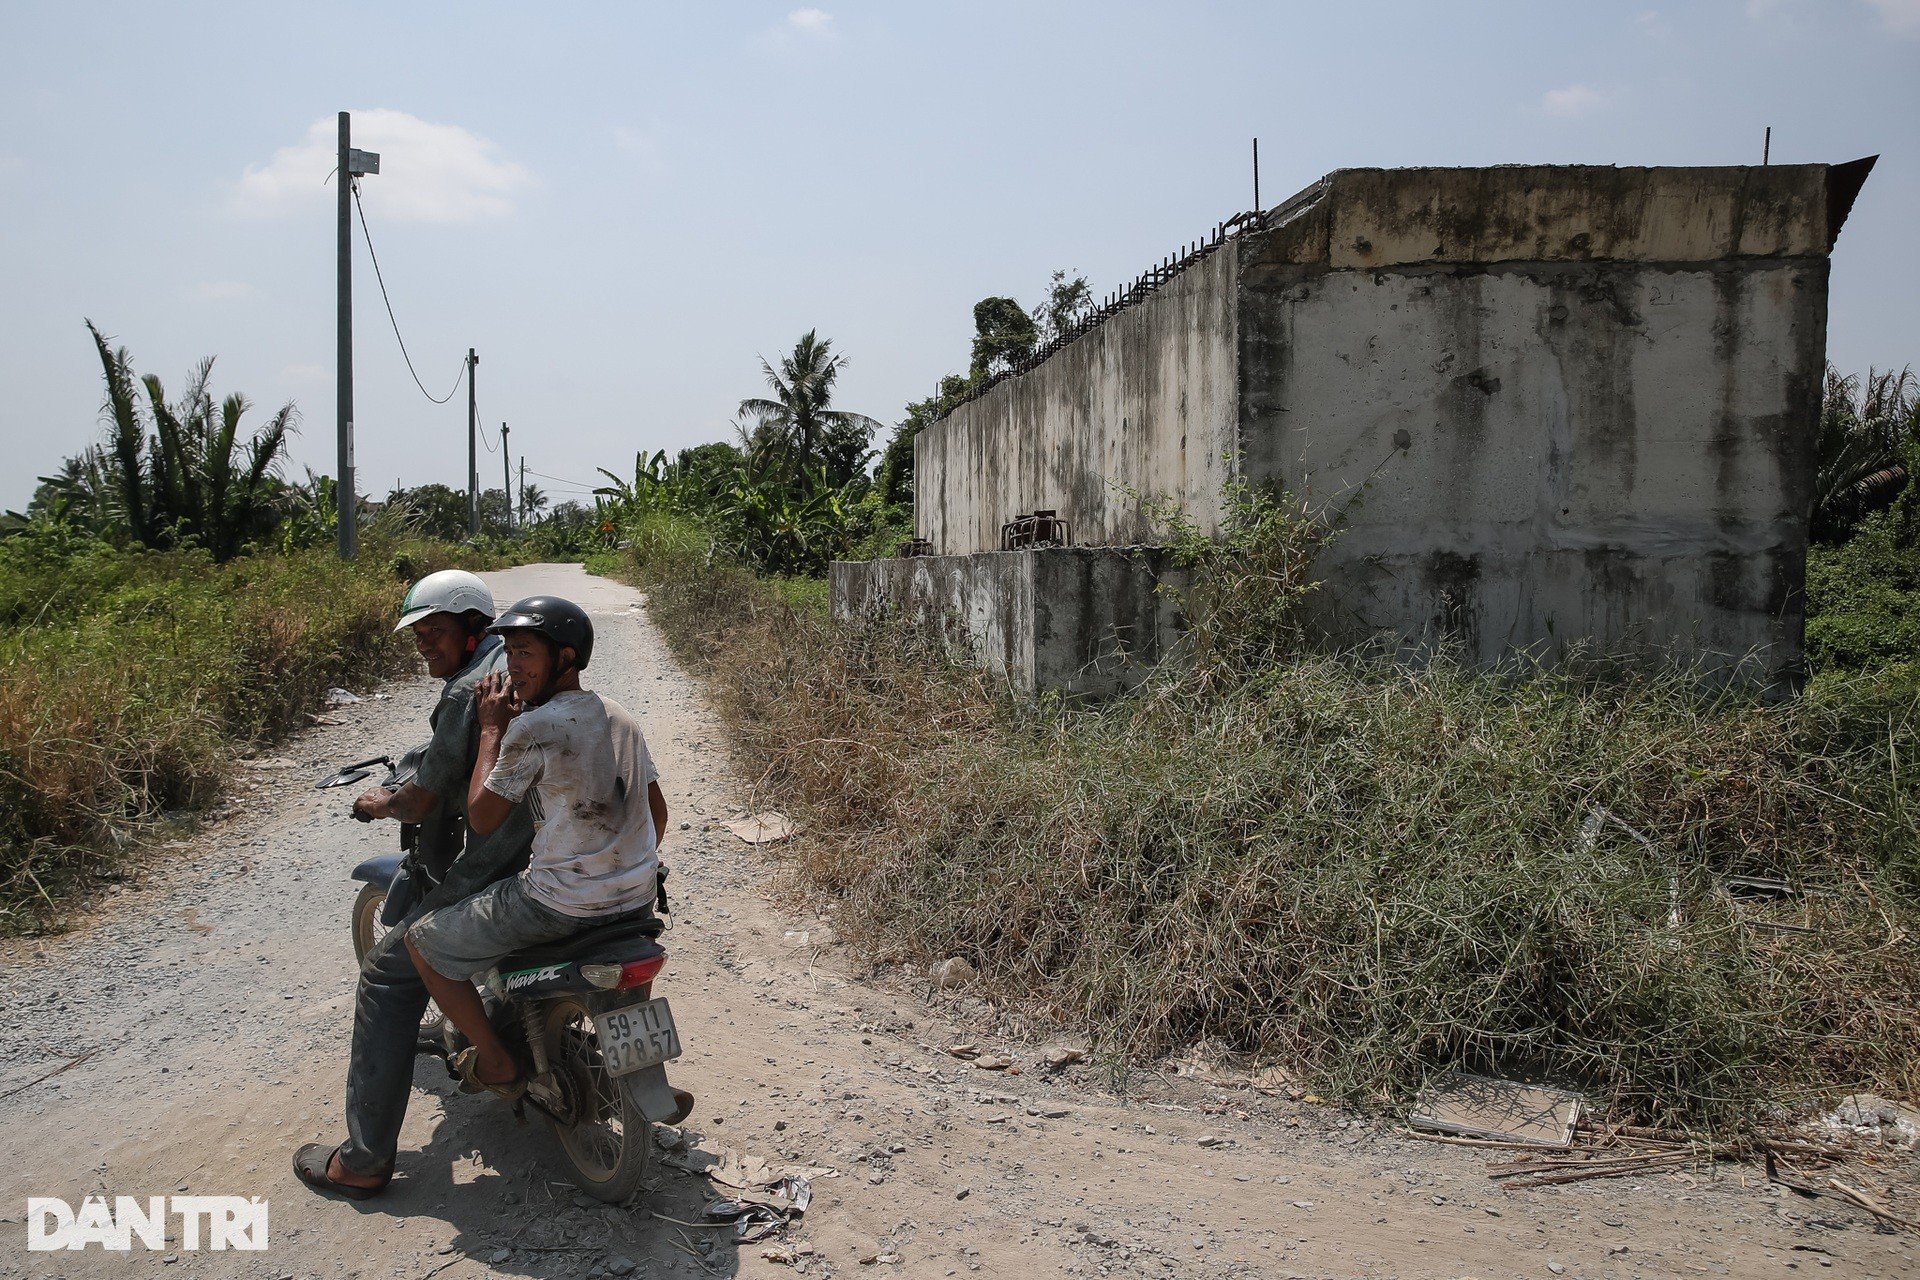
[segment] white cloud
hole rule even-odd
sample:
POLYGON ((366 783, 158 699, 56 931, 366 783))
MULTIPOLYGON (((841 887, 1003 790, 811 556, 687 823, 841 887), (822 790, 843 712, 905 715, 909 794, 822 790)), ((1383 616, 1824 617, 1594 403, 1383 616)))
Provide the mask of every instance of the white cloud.
POLYGON ((1649 9, 1636 14, 1633 21, 1642 32, 1651 38, 1665 40, 1671 36, 1671 26, 1666 17, 1657 10, 1649 9))
MULTIPOLYGON (((381 172, 362 181, 362 198, 390 219, 428 222, 454 222, 506 216, 513 212, 513 196, 533 179, 522 165, 499 156, 497 146, 459 126, 431 123, 399 110, 375 109, 352 114, 354 147, 379 153, 381 172)), ((272 213, 333 197, 328 179, 336 164, 337 124, 334 116, 315 121, 300 144, 281 148, 265 164, 249 166, 235 187, 235 206, 248 213, 272 213)))
POLYGON ((1541 106, 1549 114, 1566 118, 1571 118, 1587 114, 1604 104, 1605 98, 1601 92, 1587 85, 1575 84, 1546 92, 1541 98, 1541 106))
POLYGON ((196 296, 204 300, 219 302, 247 300, 258 295, 258 291, 252 284, 242 281, 223 281, 202 282, 194 288, 196 296))
POLYGON ((788 25, 800 31, 811 33, 823 33, 827 31, 832 20, 832 14, 817 8, 808 7, 795 10, 789 13, 786 20, 788 25))
POLYGON ((1868 4, 1878 13, 1884 25, 1890 30, 1904 34, 1911 33, 1920 34, 1920 0, 1867 0, 1868 4))

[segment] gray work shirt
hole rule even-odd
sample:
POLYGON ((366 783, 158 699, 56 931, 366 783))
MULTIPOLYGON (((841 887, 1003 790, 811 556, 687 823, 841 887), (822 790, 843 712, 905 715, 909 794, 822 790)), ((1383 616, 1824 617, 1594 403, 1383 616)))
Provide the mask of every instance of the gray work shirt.
POLYGON ((424 905, 431 908, 461 899, 526 866, 534 829, 530 816, 517 811, 486 837, 472 837, 464 825, 468 788, 478 753, 477 684, 484 676, 505 670, 505 652, 499 636, 485 635, 467 664, 446 680, 430 719, 433 732, 414 777, 415 784, 435 794, 440 808, 422 824, 419 860, 437 872, 446 868, 442 883, 428 895, 424 905))

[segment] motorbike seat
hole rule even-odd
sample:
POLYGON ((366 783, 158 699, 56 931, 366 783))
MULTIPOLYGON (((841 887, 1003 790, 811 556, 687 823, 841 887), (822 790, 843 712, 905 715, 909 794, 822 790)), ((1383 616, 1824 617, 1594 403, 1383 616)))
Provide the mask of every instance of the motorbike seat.
POLYGON ((514 953, 501 960, 497 967, 502 974, 568 963, 621 963, 644 958, 659 951, 655 940, 663 929, 658 917, 647 916, 637 920, 627 920, 589 927, 578 933, 514 953))

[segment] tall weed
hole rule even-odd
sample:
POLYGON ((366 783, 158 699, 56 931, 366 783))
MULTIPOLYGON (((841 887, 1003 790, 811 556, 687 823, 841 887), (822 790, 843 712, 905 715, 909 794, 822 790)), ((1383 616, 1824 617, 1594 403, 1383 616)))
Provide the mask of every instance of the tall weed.
POLYGON ((336 684, 364 683, 407 664, 412 647, 390 632, 404 577, 441 566, 451 553, 433 544, 370 545, 352 566, 323 551, 242 557, 217 566, 206 553, 120 551, 97 544, 52 546, 24 535, 0 543, 0 861, 0 932, 41 928, 55 920, 67 899, 100 874, 114 874, 145 825, 166 812, 193 809, 213 798, 240 750, 283 735, 336 684))
MULTIPOLYGON (((804 887, 839 898, 839 930, 879 960, 921 962, 965 954, 989 986, 1087 1027, 1125 1057, 1140 1061, 1204 1038, 1268 1058, 1354 1103, 1394 1107, 1443 1064, 1541 1072, 1584 1085, 1616 1114, 1713 1126, 1861 1087, 1920 1097, 1920 680, 1912 674, 1820 682, 1806 699, 1781 707, 1727 691, 1705 700, 1688 672, 1497 680, 1437 663, 1418 672, 1348 655, 1260 656, 1224 636, 1204 674, 1170 672, 1103 708, 1018 702, 911 631, 836 627, 734 567, 686 561, 627 564, 683 658, 709 680, 748 777, 805 821, 793 868, 804 887), (1779 877, 1793 887, 1784 904, 1754 907, 1728 896, 1733 875, 1779 877), (1602 808, 1652 841, 1648 849, 1611 822, 1584 841, 1582 822, 1602 808)), ((1252 618, 1306 590, 1285 570, 1252 618)), ((1234 556, 1227 572, 1265 574, 1260 556, 1234 556)), ((1270 549, 1299 545, 1275 524, 1270 549)))

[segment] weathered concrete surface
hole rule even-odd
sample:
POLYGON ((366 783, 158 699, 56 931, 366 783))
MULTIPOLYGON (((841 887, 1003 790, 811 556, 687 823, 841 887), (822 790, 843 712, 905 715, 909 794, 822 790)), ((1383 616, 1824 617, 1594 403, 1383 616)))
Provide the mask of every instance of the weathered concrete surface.
POLYGON ((1133 686, 1174 649, 1182 629, 1176 599, 1159 587, 1184 582, 1162 548, 1046 548, 1029 551, 833 563, 829 574, 834 616, 842 622, 898 617, 940 636, 952 650, 979 662, 1022 694, 1054 689, 1074 695, 1106 696, 1133 686))
POLYGON ((1756 654, 1760 678, 1791 677, 1800 663, 1804 559, 1826 323, 1827 255, 1866 166, 1795 165, 1764 168, 1632 169, 1581 166, 1338 171, 1277 208, 1264 231, 1231 241, 1145 301, 923 431, 916 445, 919 533, 948 555, 994 548, 1000 523, 1035 506, 1059 509, 1083 544, 1143 538, 1138 504, 1115 485, 1178 501, 1203 531, 1218 531, 1223 481, 1283 486, 1342 527, 1322 561, 1324 618, 1341 638, 1395 637, 1410 650, 1444 642, 1480 666, 1567 653, 1677 653, 1715 666, 1756 654))
POLYGON ((1121 313, 1026 375, 1003 383, 921 433, 916 443, 916 531, 944 553, 998 550, 1001 525, 1017 515, 1040 509, 1056 509, 1072 520, 1076 542, 1114 545, 1139 542, 1149 535, 1134 495, 1180 494, 1210 527, 1217 521, 1220 489, 1230 474, 1238 422, 1235 270, 1230 255, 1222 252, 1168 284, 1149 304, 1121 313))

